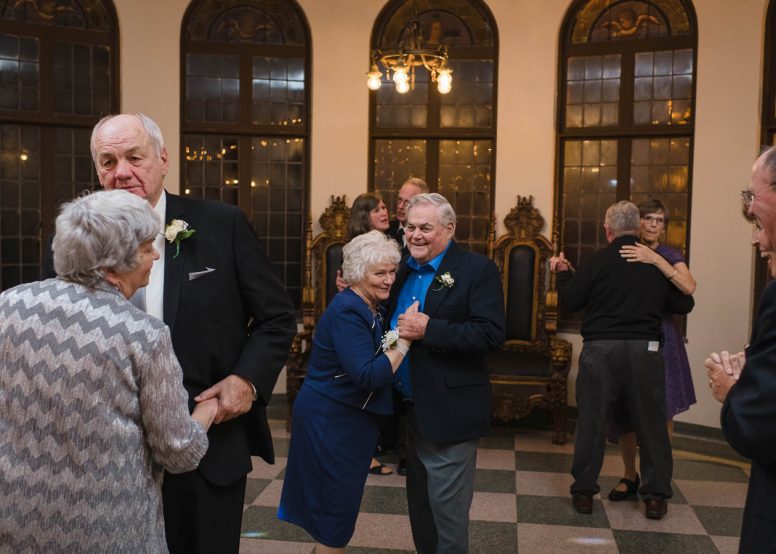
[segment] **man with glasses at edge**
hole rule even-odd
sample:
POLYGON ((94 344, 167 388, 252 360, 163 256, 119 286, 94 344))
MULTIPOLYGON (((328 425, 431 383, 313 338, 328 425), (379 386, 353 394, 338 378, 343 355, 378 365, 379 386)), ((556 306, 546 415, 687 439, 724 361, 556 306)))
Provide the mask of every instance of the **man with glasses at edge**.
MULTIPOLYGON (((724 351, 719 354, 715 352, 705 361, 712 395, 723 404, 721 412, 721 426, 727 440, 735 450, 752 461, 748 491, 744 511, 739 552, 776 552, 776 475, 776 372, 776 286, 772 281, 764 291, 759 306, 757 319, 746 351, 731 355, 724 351)), ((776 238, 776 147, 769 147, 756 161, 753 167, 750 187, 741 193, 745 218, 755 223, 752 243, 758 246, 762 256, 767 257, 770 271, 774 273, 776 238)))

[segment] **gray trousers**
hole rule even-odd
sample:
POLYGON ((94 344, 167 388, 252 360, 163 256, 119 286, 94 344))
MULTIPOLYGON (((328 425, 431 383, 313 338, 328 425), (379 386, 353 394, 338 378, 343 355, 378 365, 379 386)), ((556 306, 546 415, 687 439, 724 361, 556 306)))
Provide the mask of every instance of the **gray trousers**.
POLYGON ((463 442, 444 443, 425 440, 419 433, 414 409, 411 403, 407 407, 406 429, 407 479, 406 485, 409 515, 414 543, 419 554, 438 554, 467 553, 469 548, 469 512, 473 497, 476 461, 477 439, 463 442))
POLYGON ((670 483, 672 475, 672 452, 666 426, 665 397, 665 377, 662 354, 650 340, 597 340, 585 342, 580 356, 576 390, 578 417, 574 445, 574 455, 571 473, 575 479, 570 492, 593 495, 601 491, 597 482, 604 458, 607 420, 619 399, 626 407, 640 446, 640 466, 642 485, 639 492, 643 498, 670 498, 672 494, 670 483))

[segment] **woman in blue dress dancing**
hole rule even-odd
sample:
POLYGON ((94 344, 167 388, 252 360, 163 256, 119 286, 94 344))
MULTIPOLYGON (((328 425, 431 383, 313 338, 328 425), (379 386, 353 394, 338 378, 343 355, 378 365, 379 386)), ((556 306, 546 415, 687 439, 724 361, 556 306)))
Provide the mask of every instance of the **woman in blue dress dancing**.
MULTIPOLYGON (((384 333, 380 303, 388 299, 400 257, 399 245, 379 231, 374 230, 352 239, 343 249, 343 277, 348 287, 333 298, 317 325, 306 377, 294 404, 288 461, 278 514, 279 518, 302 527, 315 539, 317 553, 343 552, 353 533, 371 460, 378 438, 378 416, 392 413, 392 377, 409 349, 410 342, 393 333, 384 333)), ((417 311, 417 302, 407 312, 417 311)))

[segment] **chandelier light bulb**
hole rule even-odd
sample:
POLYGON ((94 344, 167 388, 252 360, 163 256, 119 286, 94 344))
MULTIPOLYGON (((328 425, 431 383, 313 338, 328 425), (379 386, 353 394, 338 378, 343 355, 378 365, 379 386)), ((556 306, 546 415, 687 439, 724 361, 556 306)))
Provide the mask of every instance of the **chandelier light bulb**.
POLYGON ((409 78, 406 67, 398 66, 394 71, 393 77, 393 81, 397 84, 397 89, 400 82, 407 82, 409 78))
POLYGON ((379 70, 376 64, 373 64, 370 70, 367 74, 367 85, 369 89, 375 91, 379 89, 381 85, 382 74, 379 70))
POLYGON ((407 79, 403 79, 405 80, 396 81, 395 83, 396 91, 401 94, 404 94, 410 91, 410 85, 407 79))
POLYGON ((378 90, 381 86, 381 74, 376 75, 368 74, 367 85, 369 89, 374 91, 378 90))
POLYGON ((437 87, 440 94, 446 94, 450 92, 452 87, 452 81, 451 70, 447 69, 443 69, 438 72, 437 78, 437 87))

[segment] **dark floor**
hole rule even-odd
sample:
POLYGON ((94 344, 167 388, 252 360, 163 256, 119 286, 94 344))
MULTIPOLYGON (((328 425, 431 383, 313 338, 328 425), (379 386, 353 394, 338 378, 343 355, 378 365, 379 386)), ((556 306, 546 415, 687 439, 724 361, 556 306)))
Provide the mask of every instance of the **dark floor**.
MULTIPOLYGON (((579 515, 572 509, 569 493, 572 444, 557 446, 550 443, 550 432, 534 421, 525 426, 494 429, 491 435, 482 440, 478 452, 475 495, 471 511, 470 551, 474 553, 555 553, 559 552, 690 553, 737 552, 740 524, 748 477, 748 466, 722 442, 678 434, 674 438, 674 493, 667 516, 661 521, 646 520, 641 502, 611 503, 604 495, 620 479, 622 468, 617 449, 608 449, 600 480, 604 499, 596 497, 593 515, 579 515)), ((273 467, 256 458, 248 483, 241 552, 311 553, 314 543, 303 530, 276 519, 276 510, 281 490, 289 437, 285 430, 285 412, 281 395, 270 408, 277 460, 273 467)), ((369 476, 355 532, 348 553, 413 552, 406 506, 403 477, 394 474, 389 476, 369 476)), ((395 460, 389 452, 382 460, 395 468, 395 460)))

